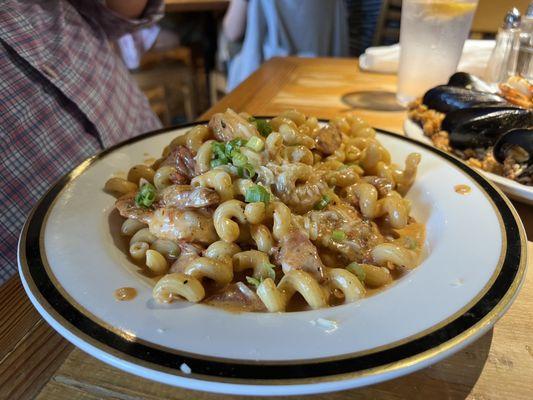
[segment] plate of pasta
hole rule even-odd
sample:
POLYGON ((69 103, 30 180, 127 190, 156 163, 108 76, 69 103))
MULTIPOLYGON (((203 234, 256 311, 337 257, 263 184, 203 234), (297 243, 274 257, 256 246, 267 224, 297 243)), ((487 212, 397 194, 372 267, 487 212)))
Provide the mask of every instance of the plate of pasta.
POLYGON ((54 185, 34 208, 25 225, 19 244, 19 273, 30 300, 49 324, 72 343, 94 356, 128 372, 171 385, 220 393, 278 395, 319 393, 362 386, 397 377, 437 362, 480 337, 503 315, 518 292, 525 271, 525 235, 519 218, 507 198, 477 172, 440 150, 388 132, 375 130, 357 116, 343 115, 326 122, 291 109, 274 117, 256 117, 229 109, 205 121, 134 137, 85 161, 54 185))

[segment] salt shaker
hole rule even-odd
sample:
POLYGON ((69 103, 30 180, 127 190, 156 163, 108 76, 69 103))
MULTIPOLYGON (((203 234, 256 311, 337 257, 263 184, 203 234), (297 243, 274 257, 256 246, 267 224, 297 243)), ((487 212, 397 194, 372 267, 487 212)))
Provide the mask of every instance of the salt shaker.
POLYGON ((507 80, 509 76, 514 75, 516 70, 517 58, 520 45, 520 21, 521 23, 520 13, 515 7, 505 15, 503 26, 498 31, 495 47, 493 50, 485 72, 485 80, 492 83, 499 83, 507 80))

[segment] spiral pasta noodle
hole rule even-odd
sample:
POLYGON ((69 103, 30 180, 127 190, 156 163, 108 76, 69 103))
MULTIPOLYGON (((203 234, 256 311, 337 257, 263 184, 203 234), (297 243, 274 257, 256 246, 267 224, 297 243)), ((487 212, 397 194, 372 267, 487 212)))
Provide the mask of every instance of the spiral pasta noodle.
POLYGON ((233 199, 233 192, 232 179, 230 175, 226 172, 221 170, 211 170, 196 177, 191 180, 191 185, 196 186, 202 186, 212 188, 218 193, 223 201, 233 199))
POLYGON ((294 294, 297 292, 303 297, 309 306, 313 309, 321 308, 326 306, 326 299, 323 290, 315 279, 309 274, 303 271, 299 271, 295 270, 285 274, 277 286, 272 279, 268 278, 261 283, 256 292, 265 305, 269 312, 276 312, 285 311, 288 303, 294 294))
POLYGON ((156 280, 152 293, 155 300, 161 303, 184 300, 194 303, 200 302, 223 307, 238 303, 238 310, 278 312, 321 308, 360 301, 376 288, 385 287, 420 263, 425 241, 424 226, 411 216, 411 203, 404 197, 414 183, 421 159, 419 154, 413 153, 407 156, 403 167, 393 162, 391 155, 380 141, 377 132, 362 119, 351 114, 335 117, 325 124, 296 110, 288 110, 271 119, 262 119, 229 110, 213 115, 208 125, 198 125, 174 139, 163 149, 161 158, 151 165, 137 164, 128 171, 127 179, 113 177, 106 182, 105 190, 118 196, 115 207, 124 219, 119 233, 127 242, 126 251, 129 258, 144 273, 156 280))

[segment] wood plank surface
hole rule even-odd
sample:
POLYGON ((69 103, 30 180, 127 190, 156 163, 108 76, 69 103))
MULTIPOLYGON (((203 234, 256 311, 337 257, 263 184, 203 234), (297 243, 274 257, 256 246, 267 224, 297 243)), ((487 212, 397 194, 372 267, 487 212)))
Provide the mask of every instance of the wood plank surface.
MULTIPOLYGON (((49 328, 33 308, 24 293, 18 278, 14 278, 0 289, 0 399, 39 399, 43 400, 112 399, 228 399, 232 397, 174 388, 136 377, 109 366, 76 349, 49 328)), ((317 399, 466 399, 478 400, 501 399, 533 399, 533 267, 530 255, 528 272, 522 290, 513 306, 489 333, 472 345, 440 363, 408 376, 366 388, 311 397, 317 399)), ((400 132, 405 113, 401 112, 383 112, 352 110, 341 102, 340 97, 348 92, 356 90, 395 90, 395 76, 359 73, 356 60, 342 59, 288 59, 272 59, 257 72, 203 116, 205 118, 228 107, 258 115, 271 115, 288 108, 295 108, 327 119, 339 112, 353 112, 365 118, 376 127, 400 132)), ((533 237, 533 207, 515 203, 527 229, 529 238, 533 237)), ((528 251, 533 254, 533 243, 529 242, 528 251)))
POLYGON ((260 69, 212 108, 202 115, 201 119, 207 118, 213 113, 230 107, 236 110, 258 115, 275 115, 289 108, 296 108, 309 114, 324 118, 330 118, 340 113, 354 112, 375 127, 396 132, 402 132, 402 125, 406 115, 405 111, 386 112, 358 109, 354 110, 342 102, 342 96, 355 91, 385 91, 394 93, 396 89, 396 75, 361 73, 356 59, 308 58, 287 57, 289 58, 275 58, 264 64, 260 69))
POLYGON ((0 288, 0 399, 33 399, 73 348, 69 343, 58 334, 42 319, 28 299, 17 275, 0 288))

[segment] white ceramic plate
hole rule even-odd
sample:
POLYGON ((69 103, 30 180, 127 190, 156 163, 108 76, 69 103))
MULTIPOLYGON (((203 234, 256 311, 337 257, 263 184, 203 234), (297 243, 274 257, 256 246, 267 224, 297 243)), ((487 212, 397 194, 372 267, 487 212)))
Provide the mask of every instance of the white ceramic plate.
POLYGON ((379 138, 399 163, 413 150, 423 155, 416 182, 408 195, 414 216, 427 225, 427 254, 422 264, 383 292, 355 303, 320 310, 279 314, 257 313, 232 313, 204 305, 179 302, 166 306, 156 305, 151 298, 151 286, 139 276, 124 254, 114 243, 110 230, 119 229, 112 213, 114 198, 102 191, 105 181, 112 175, 159 153, 170 140, 188 128, 154 132, 122 143, 86 161, 53 186, 31 213, 21 235, 19 247, 19 268, 23 284, 32 302, 49 324, 74 344, 95 357, 128 372, 165 383, 193 389, 225 393, 271 395, 316 393, 357 387, 393 378, 432 364, 465 346, 486 332, 507 309, 518 292, 525 271, 526 249, 523 228, 509 201, 483 177, 454 158, 431 147, 388 133, 379 133, 379 138), (139 296, 129 302, 117 302, 113 296, 114 290, 124 286, 136 287, 139 296), (473 190, 467 195, 456 194, 454 185, 466 184, 473 190), (320 318, 337 322, 336 330, 318 323, 320 318))
MULTIPOLYGON (((510 197, 526 204, 533 205, 533 188, 519 183, 501 176, 479 169, 475 169, 495 183, 510 197)), ((426 144, 432 145, 431 139, 424 135, 422 128, 416 123, 408 118, 404 122, 404 131, 407 136, 426 144)))

